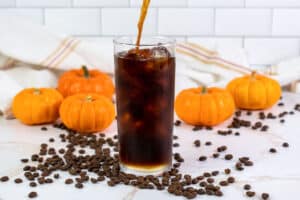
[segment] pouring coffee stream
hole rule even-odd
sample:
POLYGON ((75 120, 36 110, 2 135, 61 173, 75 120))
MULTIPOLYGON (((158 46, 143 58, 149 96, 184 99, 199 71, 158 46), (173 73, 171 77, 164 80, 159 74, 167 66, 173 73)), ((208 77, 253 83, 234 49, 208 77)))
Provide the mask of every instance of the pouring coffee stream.
POLYGON ((138 34, 136 42, 136 49, 138 55, 139 52, 139 48, 142 34, 144 22, 147 14, 150 3, 150 0, 143 0, 143 5, 142 3, 141 11, 138 23, 138 34))

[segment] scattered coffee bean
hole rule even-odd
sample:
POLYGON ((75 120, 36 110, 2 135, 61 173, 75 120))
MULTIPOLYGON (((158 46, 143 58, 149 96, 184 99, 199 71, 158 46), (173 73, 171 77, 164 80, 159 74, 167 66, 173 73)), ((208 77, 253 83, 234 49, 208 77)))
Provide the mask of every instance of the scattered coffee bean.
POLYGON ((284 104, 285 103, 282 102, 278 103, 278 106, 284 106, 284 104))
POLYGON ((81 189, 84 187, 82 183, 76 183, 75 186, 76 188, 81 189))
POLYGON ((269 198, 269 194, 267 193, 262 193, 261 197, 262 197, 263 200, 268 200, 269 198))
POLYGON ((276 153, 278 151, 274 148, 270 148, 269 151, 271 153, 276 153))
POLYGON ((196 140, 195 139, 194 144, 196 147, 200 147, 201 144, 200 140, 196 140))
POLYGON ((37 186, 36 182, 30 182, 29 186, 32 187, 36 187, 37 186))
POLYGON ((235 178, 233 177, 228 177, 227 182, 231 184, 235 182, 235 178))
POLYGON ((224 158, 226 159, 224 160, 232 160, 233 159, 233 155, 231 154, 226 154, 224 158))
POLYGON ((5 182, 9 181, 9 177, 8 176, 4 176, 0 178, 0 180, 1 182, 5 182))
POLYGON ((224 145, 217 148, 218 153, 219 152, 222 152, 227 150, 227 146, 224 145))
POLYGON ((219 171, 213 171, 210 173, 214 176, 217 176, 219 173, 219 171))
POLYGON ((285 123, 285 121, 286 120, 282 119, 281 118, 280 123, 285 123))
POLYGON ((28 163, 29 159, 24 159, 26 158, 20 160, 22 161, 20 162, 24 163, 28 163))
POLYGON ((49 141, 50 142, 52 143, 56 141, 55 140, 54 138, 50 138, 49 141))
POLYGON ((174 142, 173 147, 179 147, 180 146, 179 143, 175 143, 174 142))
POLYGON ((180 126, 182 122, 180 120, 176 120, 174 124, 176 126, 180 126))
POLYGON ((29 198, 35 198, 39 195, 35 192, 30 192, 28 195, 29 198))
POLYGON ((221 181, 220 180, 219 185, 223 186, 227 186, 228 184, 228 182, 226 181, 221 181))
POLYGON ((24 181, 20 178, 17 178, 13 181, 17 184, 19 184, 23 182, 24 181))
POLYGON ((285 142, 281 145, 286 148, 290 146, 289 145, 287 142, 285 142))
POLYGON ((178 139, 178 136, 177 135, 173 135, 173 139, 176 140, 178 139))
POLYGON ((204 145, 208 146, 212 145, 212 142, 210 141, 208 141, 204 143, 206 144, 204 145))
POLYGON ((58 174, 54 174, 54 176, 52 176, 56 179, 59 179, 60 175, 58 174))
POLYGON ((207 157, 205 156, 200 156, 199 159, 199 161, 206 161, 207 159, 207 157))
POLYGON ((201 126, 196 126, 191 130, 196 131, 198 131, 203 129, 203 127, 201 126))
POLYGON ((72 184, 74 182, 73 179, 71 179, 69 178, 65 180, 65 184, 72 184))
POLYGON ((235 132, 234 136, 235 135, 236 136, 240 136, 240 133, 239 132, 235 132))
POLYGON ((231 173, 231 170, 228 168, 224 170, 224 173, 228 175, 229 174, 231 173))
POLYGON ((47 131, 48 130, 47 127, 41 127, 42 132, 43 131, 47 131))
POLYGON ((213 158, 218 158, 220 154, 218 153, 214 153, 213 156, 213 158))
POLYGON ((248 197, 252 197, 255 196, 255 192, 251 191, 247 191, 246 194, 248 197))
POLYGON ((245 189, 243 190, 250 190, 251 189, 251 185, 247 184, 245 184, 243 188, 245 189))

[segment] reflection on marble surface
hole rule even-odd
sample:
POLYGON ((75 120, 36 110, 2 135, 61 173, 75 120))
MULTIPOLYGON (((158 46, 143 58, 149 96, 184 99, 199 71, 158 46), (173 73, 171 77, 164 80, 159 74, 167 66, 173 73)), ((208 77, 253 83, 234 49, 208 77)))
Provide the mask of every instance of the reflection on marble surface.
MULTIPOLYGON (((300 185, 300 162, 299 158, 300 150, 300 112, 295 112, 295 114, 286 116, 284 124, 279 123, 279 119, 272 120, 267 118, 263 122, 271 127, 268 132, 253 131, 249 128, 244 128, 238 129, 241 135, 237 136, 232 135, 224 136, 216 134, 216 129, 221 129, 225 130, 230 120, 219 126, 212 131, 204 130, 193 132, 191 126, 185 124, 175 128, 174 134, 178 135, 180 146, 179 148, 174 148, 174 152, 180 152, 186 161, 181 166, 182 172, 197 175, 201 174, 205 171, 222 170, 226 168, 233 168, 237 159, 242 156, 249 156, 254 162, 254 167, 246 167, 244 171, 232 171, 232 175, 237 179, 236 183, 223 189, 224 197, 217 199, 228 200, 233 200, 248 199, 244 194, 243 185, 247 183, 253 185, 253 190, 259 194, 266 192, 270 193, 272 200, 285 200, 287 195, 293 200, 297 200, 300 193, 299 189, 300 185), (228 145, 227 153, 234 154, 234 160, 227 161, 222 157, 226 154, 222 153, 220 159, 215 159, 211 158, 212 153, 221 145, 228 145), (195 139, 200 139, 202 144, 200 148, 195 148, 193 144, 195 139), (210 156, 206 162, 199 162, 198 159, 202 155, 210 156), (272 154, 268 152, 271 147, 277 148, 278 153, 272 154), (282 143, 287 141, 290 145, 289 149, 281 147, 282 143), (207 141, 211 141, 213 145, 209 146, 203 145, 207 141)), ((95 185, 87 183, 84 190, 78 190, 73 187, 64 184, 64 180, 67 176, 61 172, 61 178, 53 184, 40 186, 36 188, 30 188, 27 182, 17 185, 13 183, 13 179, 21 177, 23 165, 19 160, 39 151, 39 144, 43 142, 48 142, 49 137, 53 137, 57 139, 61 131, 48 126, 48 131, 41 131, 39 126, 30 127, 21 124, 16 120, 8 120, 0 119, 0 156, 1 160, 0 169, 0 176, 7 175, 11 177, 11 181, 7 183, 0 183, 0 200, 17 200, 26 199, 29 192, 33 190, 38 192, 40 199, 70 199, 74 200, 89 199, 125 199, 123 200, 184 199, 170 195, 166 191, 140 190, 127 186, 108 187, 105 182, 95 185)), ((285 110, 290 111, 296 103, 300 103, 300 95, 285 93, 284 96, 285 107, 274 106, 271 110, 275 115, 285 110)), ((243 118, 249 119, 253 122, 257 121, 258 112, 253 112, 252 116, 243 115, 243 118)), ((116 125, 115 122, 106 132, 109 137, 116 133, 116 125)), ((55 148, 63 147, 63 145, 57 141, 52 144, 55 148)), ((214 197, 205 196, 201 196, 201 199, 214 199, 214 197)), ((222 174, 215 179, 219 180, 226 175, 222 174)))

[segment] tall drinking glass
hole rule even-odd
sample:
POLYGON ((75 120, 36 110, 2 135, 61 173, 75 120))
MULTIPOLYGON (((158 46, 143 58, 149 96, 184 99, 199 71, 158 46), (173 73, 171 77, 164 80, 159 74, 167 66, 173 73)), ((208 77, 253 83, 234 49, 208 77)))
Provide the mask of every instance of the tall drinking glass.
POLYGON ((139 47, 135 46, 135 37, 121 37, 114 40, 115 79, 116 89, 118 131, 120 150, 119 154, 122 170, 135 173, 147 173, 158 174, 170 167, 172 160, 172 141, 174 102, 175 62, 175 41, 171 39, 163 37, 144 37, 139 47))

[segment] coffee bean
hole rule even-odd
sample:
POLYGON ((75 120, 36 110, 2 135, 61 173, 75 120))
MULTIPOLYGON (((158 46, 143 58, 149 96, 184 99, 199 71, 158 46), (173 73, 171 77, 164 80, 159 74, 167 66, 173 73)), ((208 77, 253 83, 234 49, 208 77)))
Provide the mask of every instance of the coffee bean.
POLYGON ((54 138, 50 138, 49 141, 50 142, 52 143, 56 140, 54 138))
POLYGON ((235 132, 234 136, 235 135, 236 136, 240 136, 240 133, 239 132, 235 132))
POLYGON ((195 139, 194 144, 196 147, 200 147, 201 144, 200 140, 196 140, 195 139))
POLYGON ((261 197, 262 197, 263 200, 268 200, 269 198, 269 194, 267 193, 262 193, 261 197))
POLYGON ((281 102, 276 105, 280 106, 284 106, 284 104, 285 103, 281 102))
POLYGON ((17 178, 13 181, 17 184, 19 184, 23 182, 24 181, 20 178, 17 178))
POLYGON ((175 140, 179 139, 178 138, 178 136, 174 135, 173 138, 175 140))
POLYGON ((25 159, 21 159, 21 162, 24 163, 28 163, 29 159, 23 158, 25 159))
POLYGON ((252 197, 255 196, 255 192, 251 191, 247 191, 246 194, 248 197, 252 197))
POLYGON ((200 156, 199 159, 199 161, 206 161, 207 159, 207 157, 205 156, 200 156))
POLYGON ((282 119, 281 118, 280 123, 285 123, 285 121, 286 120, 282 119))
POLYGON ((236 163, 235 168, 236 166, 236 170, 240 171, 244 170, 243 165, 242 167, 242 163, 238 163, 240 162, 236 163))
POLYGON ((39 195, 35 192, 30 192, 28 195, 29 198, 35 198, 39 195))
POLYGON ((212 178, 207 178, 207 182, 211 184, 212 182, 213 184, 215 180, 212 178))
POLYGON ((204 143, 206 144, 204 145, 208 146, 212 145, 212 142, 210 141, 208 141, 204 143))
POLYGON ((213 171, 210 173, 214 176, 217 176, 219 173, 219 171, 213 171))
POLYGON ((219 153, 214 153, 213 156, 213 158, 218 158, 219 157, 219 153))
POLYGON ((233 155, 231 154, 226 154, 224 158, 226 159, 224 160, 232 160, 233 159, 233 155))
POLYGON ((228 182, 226 181, 221 181, 220 180, 219 185, 223 186, 227 186, 228 184, 228 182))
POLYGON ((72 179, 69 178, 65 180, 65 184, 72 184, 73 183, 73 179, 72 179))
POLYGON ((47 127, 41 127, 42 132, 43 131, 47 131, 48 130, 47 127))
POLYGON ((249 116, 253 114, 252 113, 251 111, 247 111, 247 113, 245 113, 249 116))
POLYGON ((274 148, 270 148, 269 151, 271 153, 276 153, 278 151, 274 148))
POLYGON ((180 126, 182 122, 180 120, 176 120, 174 124, 176 126, 180 126))
POLYGON ((36 182, 30 182, 29 186, 32 187, 36 187, 37 186, 36 182))
POLYGON ((233 177, 228 177, 227 182, 232 184, 233 183, 235 182, 235 178, 233 177))
POLYGON ((54 174, 54 176, 52 176, 56 179, 59 179, 60 175, 58 174, 54 174))
POLYGON ((99 181, 95 178, 91 178, 91 182, 94 184, 95 184, 99 181))
POLYGON ((175 143, 174 142, 173 147, 179 147, 180 146, 179 143, 175 143))
POLYGON ((219 152, 222 152, 227 150, 227 146, 224 145, 217 148, 218 153, 219 152))
POLYGON ((76 183, 75 186, 76 188, 81 189, 84 187, 82 183, 76 183))
POLYGON ((286 142, 285 141, 282 145, 283 147, 288 148, 289 146, 290 145, 286 142))
POLYGON ((251 185, 247 184, 244 185, 244 190, 250 190, 251 189, 251 185))
POLYGON ((232 171, 228 168, 224 170, 225 175, 226 174, 230 174, 231 172, 232 171))
POLYGON ((215 193, 215 196, 222 197, 220 196, 224 196, 223 195, 222 191, 217 190, 215 193))
POLYGON ((0 180, 1 182, 5 182, 9 181, 9 177, 8 176, 4 176, 0 178, 0 180))
POLYGON ((203 129, 203 127, 201 126, 196 126, 191 130, 196 131, 198 131, 203 129))
POLYGON ((253 166, 253 162, 251 161, 247 161, 243 164, 246 166, 253 166))

